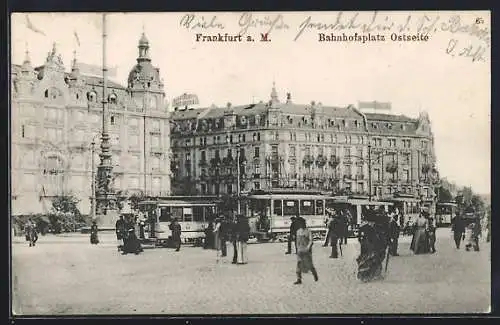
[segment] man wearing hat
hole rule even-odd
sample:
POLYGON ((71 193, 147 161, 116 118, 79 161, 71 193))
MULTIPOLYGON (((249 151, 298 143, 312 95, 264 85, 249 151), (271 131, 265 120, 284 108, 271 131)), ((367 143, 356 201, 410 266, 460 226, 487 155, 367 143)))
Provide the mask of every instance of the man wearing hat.
POLYGON ((299 214, 297 212, 296 216, 292 216, 290 220, 291 220, 290 228, 288 238, 287 246, 287 250, 285 254, 291 254, 291 248, 292 240, 295 244, 295 250, 296 248, 296 233, 298 228, 297 226, 297 222, 298 218, 300 218, 299 214))
POLYGON ((176 247, 175 251, 179 251, 180 250, 181 240, 181 226, 178 222, 178 219, 174 217, 170 225, 169 224, 169 228, 172 232, 172 241, 174 245, 175 249, 176 247))

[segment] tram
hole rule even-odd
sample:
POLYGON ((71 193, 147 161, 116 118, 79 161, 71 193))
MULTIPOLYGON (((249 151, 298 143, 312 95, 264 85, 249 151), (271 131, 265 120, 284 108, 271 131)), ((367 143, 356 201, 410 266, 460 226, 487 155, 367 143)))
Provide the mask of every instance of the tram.
POLYGON ((152 241, 157 245, 162 246, 168 245, 171 237, 171 233, 169 226, 172 220, 176 217, 182 229, 181 240, 184 243, 202 244, 201 243, 205 237, 205 229, 210 221, 214 219, 218 212, 219 203, 216 197, 174 196, 159 200, 147 200, 139 203, 139 210, 144 216, 146 220, 146 238, 152 241))
POLYGON ((436 204, 436 223, 437 227, 450 226, 452 222, 452 218, 456 215, 457 208, 457 204, 453 202, 440 202, 436 204))
POLYGON ((250 226, 250 236, 256 238, 258 242, 272 241, 277 240, 282 241, 286 239, 289 233, 291 222, 291 217, 299 215, 306 220, 307 226, 311 231, 315 239, 323 238, 326 234, 326 226, 325 221, 327 218, 325 210, 325 201, 327 197, 323 195, 318 191, 314 191, 290 189, 276 189, 274 190, 259 190, 248 193, 242 200, 244 210, 244 214, 248 217, 250 226))
POLYGON ((349 237, 356 237, 358 234, 358 230, 363 219, 364 219, 364 215, 367 209, 372 206, 376 209, 380 209, 380 206, 384 207, 385 211, 388 211, 389 207, 393 205, 393 202, 379 201, 372 201, 367 198, 369 197, 359 196, 334 196, 326 199, 326 209, 344 209, 348 211, 351 217, 349 221, 348 231, 349 237))

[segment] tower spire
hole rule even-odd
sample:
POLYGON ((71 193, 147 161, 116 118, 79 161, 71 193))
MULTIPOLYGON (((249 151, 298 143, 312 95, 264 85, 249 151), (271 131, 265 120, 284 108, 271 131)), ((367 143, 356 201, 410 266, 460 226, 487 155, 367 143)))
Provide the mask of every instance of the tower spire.
POLYGON ((24 63, 30 63, 29 51, 28 47, 28 43, 26 41, 25 46, 25 56, 24 63))
POLYGON ((274 104, 279 103, 279 100, 278 95, 276 89, 275 82, 273 79, 273 85, 271 93, 271 103, 274 104))

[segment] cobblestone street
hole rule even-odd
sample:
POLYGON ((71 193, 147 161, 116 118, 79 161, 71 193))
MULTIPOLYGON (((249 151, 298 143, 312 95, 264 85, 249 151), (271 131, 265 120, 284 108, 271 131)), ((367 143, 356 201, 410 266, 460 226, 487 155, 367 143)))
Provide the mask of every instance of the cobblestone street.
POLYGON ((400 256, 390 258, 388 274, 383 282, 362 283, 356 279, 356 258, 359 247, 355 239, 350 239, 348 245, 343 247, 343 258, 329 259, 329 248, 320 247, 322 243, 316 242, 313 249, 315 262, 319 275, 319 282, 314 282, 311 274, 305 274, 303 284, 299 286, 294 285, 296 256, 284 254, 286 243, 248 244, 249 265, 231 265, 232 246, 228 244, 228 256, 217 263, 216 251, 184 246, 179 253, 169 249, 147 249, 140 255, 121 255, 117 252, 115 238, 110 234, 101 236, 101 244, 92 247, 85 235, 40 237, 36 247, 31 248, 18 237, 12 245, 13 307, 15 314, 198 314, 343 313, 464 313, 487 312, 490 304, 490 245, 482 241, 482 252, 457 251, 454 247, 449 229, 438 229, 437 254, 415 256, 409 251, 410 237, 400 238, 400 256))

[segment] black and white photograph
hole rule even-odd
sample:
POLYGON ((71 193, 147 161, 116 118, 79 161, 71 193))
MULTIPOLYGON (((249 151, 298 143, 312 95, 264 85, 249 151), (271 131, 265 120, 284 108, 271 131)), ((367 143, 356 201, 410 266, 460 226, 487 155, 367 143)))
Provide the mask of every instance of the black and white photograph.
POLYGON ((10 15, 10 207, 11 316, 174 315, 460 314, 491 313, 491 11, 316 11, 256 12, 17 12, 10 15))

